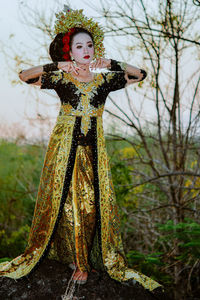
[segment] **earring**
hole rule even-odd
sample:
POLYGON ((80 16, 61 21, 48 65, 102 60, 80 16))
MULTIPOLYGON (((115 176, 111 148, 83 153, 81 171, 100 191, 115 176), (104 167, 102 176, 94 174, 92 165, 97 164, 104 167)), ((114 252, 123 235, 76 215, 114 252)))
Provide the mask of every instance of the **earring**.
POLYGON ((77 66, 77 65, 73 56, 71 54, 71 59, 74 65, 77 66))

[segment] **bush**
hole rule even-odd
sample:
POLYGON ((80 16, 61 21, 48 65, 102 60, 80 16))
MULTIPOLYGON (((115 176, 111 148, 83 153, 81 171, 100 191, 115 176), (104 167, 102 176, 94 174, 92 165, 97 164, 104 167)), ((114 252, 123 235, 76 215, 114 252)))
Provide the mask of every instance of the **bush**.
POLYGON ((42 145, 18 145, 13 142, 9 142, 5 140, 0 140, 0 162, 1 166, 0 171, 0 247, 0 257, 14 257, 20 254, 24 251, 29 230, 31 225, 40 177, 44 156, 45 147, 42 145))

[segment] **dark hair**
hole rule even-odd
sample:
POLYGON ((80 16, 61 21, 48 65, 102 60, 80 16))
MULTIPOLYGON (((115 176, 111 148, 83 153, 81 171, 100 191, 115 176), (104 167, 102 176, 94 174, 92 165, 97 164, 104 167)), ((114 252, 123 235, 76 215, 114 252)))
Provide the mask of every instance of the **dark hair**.
MULTIPOLYGON (((63 55, 65 54, 63 50, 63 47, 64 45, 62 40, 64 36, 67 33, 61 33, 57 34, 53 41, 51 43, 49 47, 49 53, 52 60, 53 61, 62 61, 64 60, 63 55)), ((87 33, 91 38, 94 44, 93 35, 87 30, 83 28, 76 27, 73 29, 75 29, 73 33, 70 36, 69 46, 71 51, 72 42, 76 34, 81 33, 87 33)))

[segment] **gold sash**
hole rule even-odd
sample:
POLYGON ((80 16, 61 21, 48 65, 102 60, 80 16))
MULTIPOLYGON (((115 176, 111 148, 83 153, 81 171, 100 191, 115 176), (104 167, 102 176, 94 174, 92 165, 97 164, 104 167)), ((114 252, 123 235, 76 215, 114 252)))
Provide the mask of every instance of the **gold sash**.
POLYGON ((77 110, 73 108, 70 104, 63 104, 61 106, 59 114, 57 118, 57 122, 64 122, 66 117, 69 116, 81 116, 81 132, 86 136, 87 133, 90 128, 91 130, 91 127, 90 118, 95 116, 96 117, 102 117, 102 116, 104 109, 104 105, 98 108, 91 106, 84 107, 84 109, 82 110, 77 110))

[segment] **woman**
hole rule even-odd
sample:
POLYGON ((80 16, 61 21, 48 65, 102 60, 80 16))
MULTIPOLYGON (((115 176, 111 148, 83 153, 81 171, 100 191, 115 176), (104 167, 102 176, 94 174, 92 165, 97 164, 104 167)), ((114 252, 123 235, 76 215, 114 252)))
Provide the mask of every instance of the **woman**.
POLYGON ((53 63, 24 70, 19 75, 20 79, 29 84, 38 85, 42 89, 54 89, 60 98, 61 108, 50 138, 41 175, 36 204, 27 246, 24 253, 11 261, 0 264, 0 275, 17 279, 30 274, 46 255, 51 258, 64 262, 74 269, 73 281, 82 284, 87 281, 88 272, 98 270, 106 270, 110 277, 121 282, 131 280, 139 283, 145 288, 151 291, 162 286, 160 284, 143 274, 128 267, 121 239, 119 214, 114 191, 108 157, 106 149, 102 120, 102 116, 106 99, 109 93, 144 79, 146 75, 145 71, 128 64, 103 57, 102 33, 99 27, 96 36, 97 24, 90 20, 87 25, 81 11, 68 10, 57 16, 61 26, 50 46, 49 52, 53 63), (109 72, 99 73, 91 72, 89 68, 108 68, 109 72), (69 20, 73 17, 74 24, 69 20), (82 22, 80 27, 80 17, 82 22))

